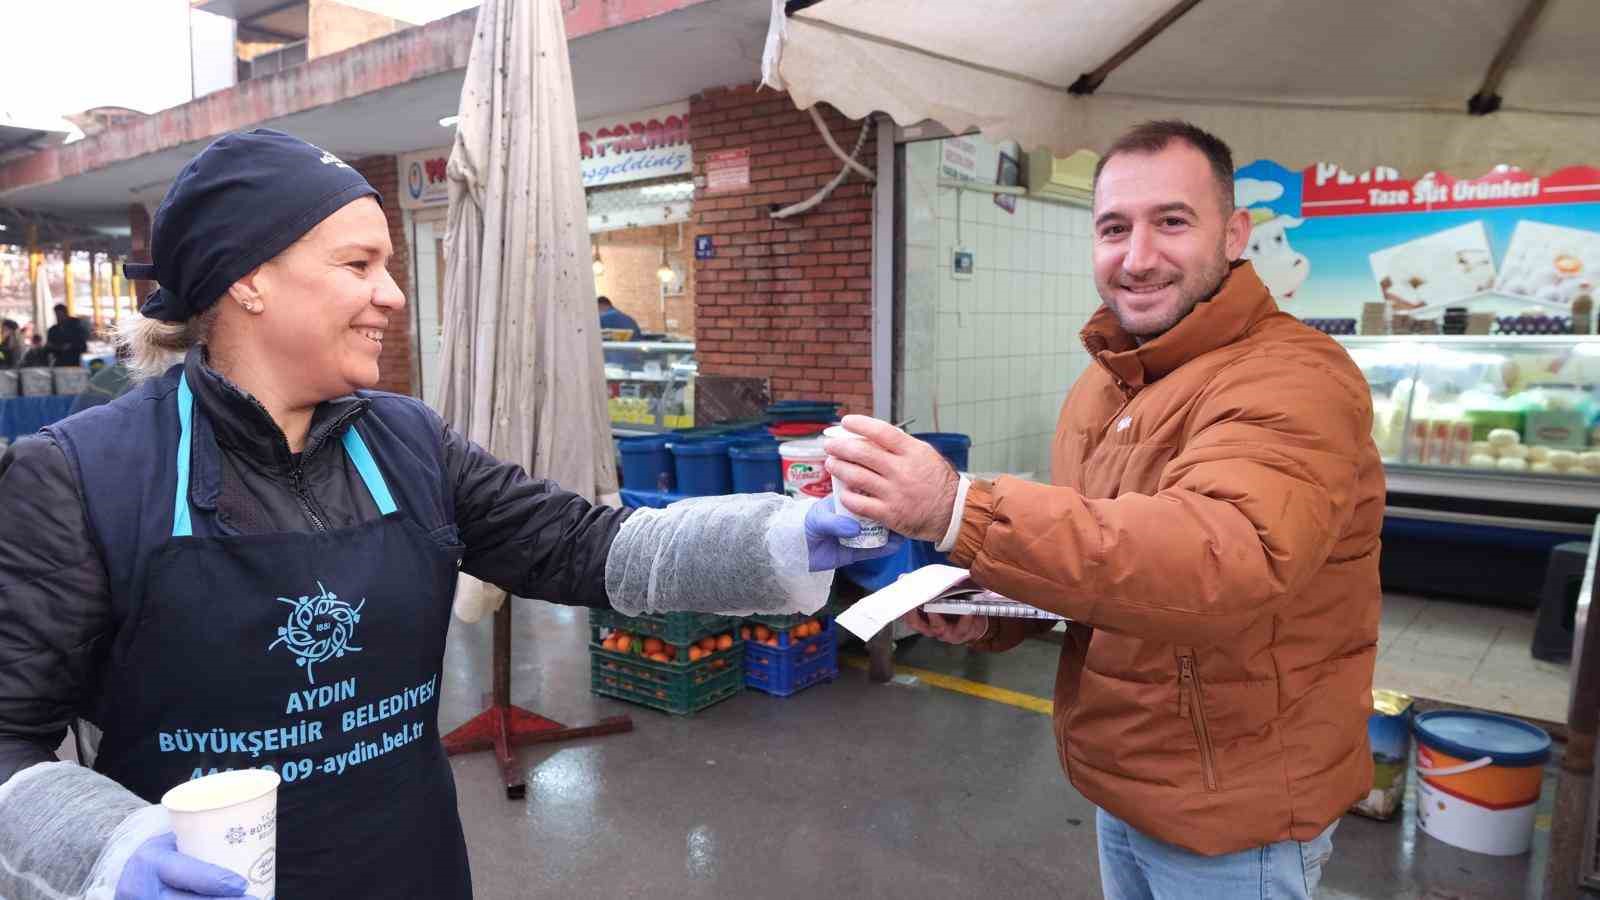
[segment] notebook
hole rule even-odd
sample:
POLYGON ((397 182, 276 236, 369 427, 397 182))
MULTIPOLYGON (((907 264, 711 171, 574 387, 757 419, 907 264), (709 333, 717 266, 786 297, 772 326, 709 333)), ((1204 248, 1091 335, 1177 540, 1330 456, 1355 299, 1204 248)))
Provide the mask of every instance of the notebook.
POLYGON ((948 565, 930 565, 907 574, 883 589, 862 599, 837 617, 837 623, 865 641, 913 608, 922 607, 925 611, 955 614, 975 613, 1000 617, 1018 617, 1059 620, 1063 617, 1024 604, 983 589, 972 583, 968 570, 948 565))

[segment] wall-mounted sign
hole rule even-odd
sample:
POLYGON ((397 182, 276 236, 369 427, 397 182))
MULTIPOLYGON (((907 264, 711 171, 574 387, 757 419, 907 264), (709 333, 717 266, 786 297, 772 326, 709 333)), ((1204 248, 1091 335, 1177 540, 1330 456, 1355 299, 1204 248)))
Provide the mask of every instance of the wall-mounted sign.
POLYGON ((689 104, 685 101, 629 114, 602 117, 579 123, 580 157, 585 188, 692 173, 693 157, 689 139, 689 104))
POLYGON ((1264 159, 1236 171, 1235 204, 1250 211, 1254 226, 1245 253, 1285 311, 1304 318, 1352 318, 1362 313, 1364 302, 1384 303, 1393 311, 1426 316, 1478 297, 1489 310, 1516 312, 1531 308, 1559 314, 1578 296, 1593 296, 1600 287, 1600 169, 1574 166, 1541 176, 1504 165, 1479 178, 1456 178, 1438 171, 1408 180, 1389 167, 1354 174, 1327 163, 1296 172, 1264 159))
POLYGON ((715 258, 715 247, 712 235, 699 235, 695 237, 695 259, 710 259, 715 258))
POLYGON ((451 147, 444 147, 402 154, 399 158, 400 206, 404 209, 416 209, 446 204, 448 200, 448 182, 446 170, 451 147))
POLYGON ((713 152, 707 156, 705 193, 710 194, 734 192, 746 190, 750 187, 750 148, 745 148, 713 152))
MULTIPOLYGON (((579 123, 579 155, 585 188, 690 174, 694 163, 689 138, 689 107, 686 101, 633 113, 603 117, 579 123)), ((447 146, 403 154, 399 157, 400 207, 413 210, 448 203, 448 182, 446 171, 451 148, 447 146)))

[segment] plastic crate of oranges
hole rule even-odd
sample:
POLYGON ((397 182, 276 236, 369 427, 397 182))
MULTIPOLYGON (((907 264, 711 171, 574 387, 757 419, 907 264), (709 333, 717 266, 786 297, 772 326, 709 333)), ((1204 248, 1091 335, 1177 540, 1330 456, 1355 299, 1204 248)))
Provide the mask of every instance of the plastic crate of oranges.
POLYGON ((746 686, 777 696, 789 696, 815 684, 833 680, 838 676, 837 632, 830 618, 803 618, 783 631, 776 631, 763 622, 747 622, 740 630, 745 639, 744 671, 746 686))
MULTIPOLYGON (((696 712, 743 690, 743 645, 733 628, 737 621, 723 617, 699 617, 703 620, 691 625, 680 620, 675 633, 693 637, 679 644, 629 628, 650 617, 630 618, 612 615, 591 619, 591 691, 680 715, 696 712), (726 624, 726 631, 703 634, 697 633, 714 624, 726 624), (597 618, 618 622, 619 626, 595 624, 597 618)), ((658 630, 668 630, 667 623, 657 622, 658 630)))
POLYGON ((771 648, 785 649, 806 643, 816 644, 810 640, 830 631, 832 621, 827 617, 794 616, 790 617, 752 617, 739 627, 740 638, 771 648))

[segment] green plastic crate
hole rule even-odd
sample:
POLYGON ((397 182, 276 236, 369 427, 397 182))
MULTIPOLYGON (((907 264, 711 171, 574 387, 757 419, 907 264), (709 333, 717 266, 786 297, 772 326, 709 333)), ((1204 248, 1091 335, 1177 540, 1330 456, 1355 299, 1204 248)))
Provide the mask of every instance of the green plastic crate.
POLYGON ((692 664, 664 664, 591 646, 591 688, 594 693, 619 699, 678 715, 688 715, 728 698, 744 690, 743 645, 737 645, 692 664), (722 661, 723 669, 715 668, 718 661, 722 661))
POLYGON ((590 609, 591 629, 610 628, 645 637, 656 637, 671 645, 682 646, 695 642, 704 637, 733 631, 736 639, 739 621, 736 617, 691 613, 649 614, 637 617, 624 616, 610 610, 590 609))

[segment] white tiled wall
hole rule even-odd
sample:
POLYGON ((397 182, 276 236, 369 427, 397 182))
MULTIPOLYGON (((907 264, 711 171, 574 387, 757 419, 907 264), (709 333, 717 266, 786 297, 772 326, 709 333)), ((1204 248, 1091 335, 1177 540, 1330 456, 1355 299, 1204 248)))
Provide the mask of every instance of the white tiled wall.
POLYGON ((1085 208, 1020 197, 1013 215, 996 205, 991 194, 939 186, 939 142, 907 145, 905 348, 900 375, 900 417, 917 417, 910 430, 964 432, 972 437, 971 471, 1029 473, 1038 480, 1049 479, 1049 447, 1065 391, 1090 362, 1077 334, 1099 303, 1089 268, 1090 212, 1085 208), (952 254, 958 243, 957 194, 959 198, 959 243, 975 253, 974 277, 963 281, 951 277, 952 254))

